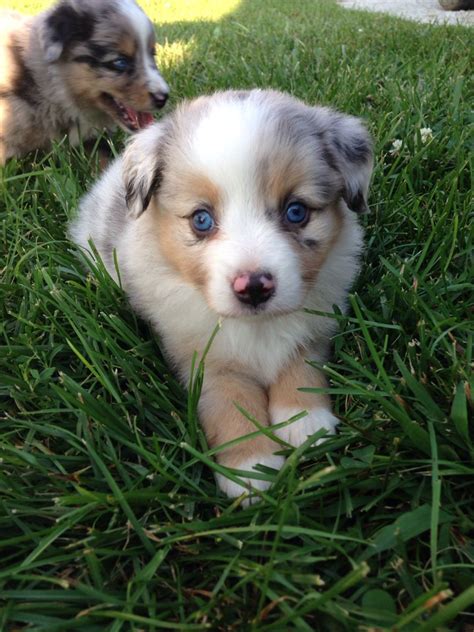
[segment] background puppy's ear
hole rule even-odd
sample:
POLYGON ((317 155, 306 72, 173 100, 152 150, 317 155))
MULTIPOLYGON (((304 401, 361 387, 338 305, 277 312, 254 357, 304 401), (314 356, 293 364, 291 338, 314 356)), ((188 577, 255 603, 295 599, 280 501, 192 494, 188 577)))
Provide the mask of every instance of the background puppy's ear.
POLYGON ((373 152, 371 136, 363 124, 358 118, 329 111, 329 126, 326 130, 325 136, 330 159, 333 161, 343 180, 342 196, 351 211, 359 213, 368 212, 367 195, 373 167, 373 152))
POLYGON ((45 53, 46 60, 49 62, 55 62, 60 58, 70 44, 74 42, 87 41, 92 36, 95 25, 95 19, 92 14, 75 6, 74 0, 63 0, 51 10, 45 19, 41 33, 41 38, 45 53))
POLYGON ((147 209, 153 194, 159 189, 164 165, 163 158, 163 145, 162 138, 164 134, 164 125, 157 123, 134 135, 128 143, 123 156, 123 180, 125 187, 127 208, 128 207, 130 217, 137 218, 147 209))

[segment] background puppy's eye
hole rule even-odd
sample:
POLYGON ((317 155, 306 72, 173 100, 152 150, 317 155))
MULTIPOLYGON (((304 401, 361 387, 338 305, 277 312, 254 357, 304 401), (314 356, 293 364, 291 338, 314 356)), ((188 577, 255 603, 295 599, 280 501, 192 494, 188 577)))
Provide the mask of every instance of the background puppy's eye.
POLYGON ((203 234, 210 232, 215 226, 215 222, 211 214, 208 210, 204 209, 197 209, 193 214, 191 220, 193 229, 197 232, 203 234))
POLYGON ((302 224, 307 221, 309 214, 307 207, 303 204, 299 202, 291 202, 287 207, 285 211, 285 220, 290 223, 295 225, 302 224))
POLYGON ((110 62, 110 64, 114 70, 116 70, 119 72, 123 72, 127 70, 131 67, 131 62, 128 58, 121 56, 120 56, 110 62))

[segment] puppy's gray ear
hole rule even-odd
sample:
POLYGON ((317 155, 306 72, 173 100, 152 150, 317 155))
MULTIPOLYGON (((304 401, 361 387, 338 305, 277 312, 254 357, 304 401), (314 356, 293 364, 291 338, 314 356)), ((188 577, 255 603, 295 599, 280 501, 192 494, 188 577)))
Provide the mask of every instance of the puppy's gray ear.
POLYGON ((359 118, 329 111, 329 125, 326 129, 325 137, 329 154, 343 181, 342 196, 349 209, 358 213, 368 212, 367 199, 368 190, 373 167, 373 150, 371 136, 359 118))
POLYGON ((62 0, 59 4, 55 5, 51 11, 45 16, 40 32, 41 41, 45 52, 45 57, 48 62, 57 62, 71 43, 76 42, 87 41, 92 36, 95 26, 95 19, 93 15, 85 9, 78 6, 75 0, 62 0))
POLYGON ((130 217, 137 218, 148 208, 152 197, 160 186, 164 164, 162 148, 163 144, 164 128, 162 124, 157 123, 134 135, 128 143, 123 156, 123 180, 125 188, 125 197, 130 217))

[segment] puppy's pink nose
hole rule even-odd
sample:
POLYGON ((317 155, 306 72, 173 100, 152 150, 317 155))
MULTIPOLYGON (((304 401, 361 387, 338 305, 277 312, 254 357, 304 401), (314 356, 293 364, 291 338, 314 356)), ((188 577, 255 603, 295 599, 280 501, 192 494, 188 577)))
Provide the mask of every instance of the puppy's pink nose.
POLYGON ((275 289, 275 285, 271 273, 259 271, 254 273, 244 273, 235 278, 232 284, 233 291, 240 302, 254 306, 254 307, 269 300, 274 293, 275 289))

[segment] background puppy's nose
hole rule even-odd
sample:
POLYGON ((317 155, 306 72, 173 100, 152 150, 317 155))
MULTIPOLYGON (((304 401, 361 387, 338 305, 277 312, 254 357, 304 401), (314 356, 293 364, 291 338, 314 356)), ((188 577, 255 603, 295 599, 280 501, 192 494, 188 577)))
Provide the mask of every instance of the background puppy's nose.
POLYGON ((274 293, 275 289, 275 285, 271 273, 259 271, 254 273, 244 273, 235 278, 232 284, 233 291, 240 302, 256 306, 269 300, 274 293))
POLYGON ((168 98, 168 92, 157 92, 155 93, 150 93, 150 97, 154 107, 158 109, 163 107, 165 105, 168 98))

